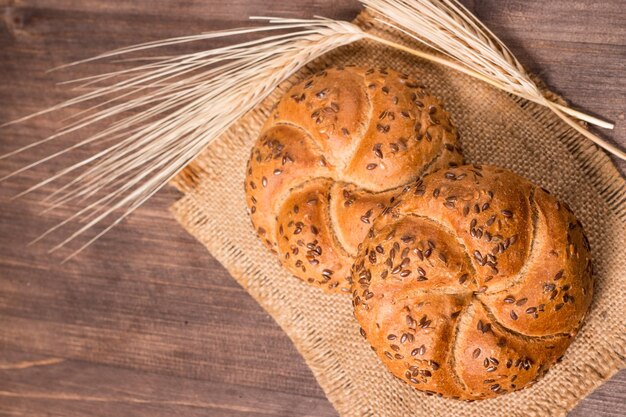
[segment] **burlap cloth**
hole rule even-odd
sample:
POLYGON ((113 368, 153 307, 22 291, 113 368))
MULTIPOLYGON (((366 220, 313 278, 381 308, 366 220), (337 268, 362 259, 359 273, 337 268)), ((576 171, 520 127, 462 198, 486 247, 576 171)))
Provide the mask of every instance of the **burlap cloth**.
MULTIPOLYGON (((625 287, 626 258, 624 241, 626 212, 623 202, 626 191, 625 182, 608 158, 587 140, 570 129, 544 108, 507 95, 471 78, 376 44, 361 42, 335 50, 299 72, 264 103, 206 149, 174 182, 184 193, 184 197, 171 208, 178 221, 210 251, 250 295, 254 297, 287 333, 307 363, 331 402, 342 416, 531 416, 564 415, 580 400, 625 365, 625 287), (539 382, 529 389, 487 401, 468 403, 427 396, 391 376, 359 334, 348 296, 328 295, 297 280, 284 271, 256 237, 247 214, 243 186, 246 161, 261 124, 275 100, 293 83, 311 72, 335 64, 355 64, 363 66, 388 66, 408 73, 425 84, 434 94, 443 100, 458 126, 467 160, 474 163, 496 164, 510 169, 548 189, 570 205, 584 225, 593 250, 596 283, 594 301, 586 323, 563 359, 539 382)), ((399 39, 398 35, 384 31, 363 12, 355 21, 384 36, 399 39)))

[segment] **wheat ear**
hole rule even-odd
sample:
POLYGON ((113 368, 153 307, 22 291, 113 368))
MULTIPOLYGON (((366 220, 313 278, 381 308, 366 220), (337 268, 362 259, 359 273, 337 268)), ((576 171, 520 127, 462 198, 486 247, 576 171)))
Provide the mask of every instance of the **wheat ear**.
POLYGON ((14 122, 19 122, 41 114, 93 100, 100 101, 93 109, 59 133, 0 157, 5 158, 106 119, 122 116, 121 120, 113 123, 107 128, 69 147, 9 174, 3 180, 80 147, 114 137, 120 140, 85 160, 76 163, 28 189, 24 194, 78 170, 83 170, 45 200, 49 203, 48 210, 73 202, 83 205, 81 209, 42 235, 37 240, 74 221, 82 223, 70 236, 50 250, 56 251, 115 213, 122 213, 101 232, 67 257, 74 256, 132 212, 169 181, 209 144, 270 94, 277 86, 310 61, 338 47, 364 38, 364 32, 354 24, 321 18, 308 20, 260 18, 270 20, 269 24, 261 27, 237 29, 179 38, 129 47, 101 55, 79 63, 188 42, 266 32, 278 32, 264 38, 206 51, 161 59, 127 70, 75 80, 95 89, 50 109, 14 122), (143 109, 141 113, 126 115, 136 109, 143 109), (99 87, 99 82, 113 82, 99 87))
POLYGON ((54 135, 1 156, 3 159, 102 121, 120 118, 102 131, 7 175, 1 181, 63 154, 91 144, 114 143, 91 156, 64 169, 21 193, 25 194, 70 174, 75 176, 47 197, 48 210, 72 203, 81 208, 36 240, 73 222, 80 224, 71 235, 51 250, 57 250, 115 214, 116 218, 98 234, 67 257, 74 256, 128 215, 166 184, 206 147, 270 94, 278 85, 310 61, 338 47, 363 39, 369 39, 460 71, 508 92, 546 106, 582 134, 625 160, 626 154, 585 130, 566 114, 611 129, 610 124, 547 100, 506 47, 460 4, 452 0, 361 0, 364 5, 382 17, 381 22, 435 49, 438 53, 414 49, 364 31, 351 23, 322 18, 308 19, 255 18, 269 21, 263 26, 214 32, 147 43, 117 50, 66 66, 107 58, 146 63, 124 70, 71 81, 89 92, 56 106, 7 124, 16 123, 56 110, 93 101, 97 104, 72 116, 71 123, 54 135), (122 59, 122 55, 185 43, 263 33, 274 33, 263 38, 214 49, 177 56, 122 59))
POLYGON ((626 161, 626 152, 605 141, 578 124, 567 115, 611 130, 615 125, 553 102, 544 97, 540 90, 511 52, 495 35, 458 1, 454 0, 360 0, 363 5, 384 18, 377 18, 378 21, 395 29, 439 52, 445 57, 434 56, 379 37, 369 35, 369 38, 390 46, 445 65, 488 83, 502 90, 547 107, 574 129, 604 149, 626 161))

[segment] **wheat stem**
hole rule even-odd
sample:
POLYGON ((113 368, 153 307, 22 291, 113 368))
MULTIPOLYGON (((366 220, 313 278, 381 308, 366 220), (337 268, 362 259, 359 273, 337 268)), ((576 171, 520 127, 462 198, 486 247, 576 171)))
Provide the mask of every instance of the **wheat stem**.
POLYGON ((593 134, 578 123, 562 112, 562 110, 553 103, 547 100, 546 105, 548 107, 564 121, 571 127, 584 136, 601 147, 623 160, 626 160, 626 152, 609 143, 605 141, 593 134))
POLYGON ((413 55, 451 68, 480 80, 508 93, 513 94, 532 102, 547 106, 545 102, 549 101, 551 105, 557 108, 564 113, 586 122, 603 128, 610 129, 614 129, 614 124, 549 100, 545 98, 538 98, 519 91, 515 91, 507 86, 491 78, 485 76, 462 65, 434 54, 412 48, 406 46, 366 32, 369 39, 393 48, 413 55))
POLYGON ((446 66, 473 77, 504 91, 549 108, 567 124, 605 150, 622 159, 626 159, 626 153, 580 126, 568 116, 572 116, 592 124, 613 130, 614 124, 548 100, 510 51, 498 38, 461 4, 456 0, 359 0, 369 9, 379 16, 378 21, 439 52, 442 56, 408 47, 368 33, 368 38, 388 46, 446 66))
POLYGON ((72 178, 48 196, 46 212, 70 203, 78 206, 73 214, 50 229, 37 240, 71 223, 80 227, 50 251, 58 250, 113 215, 117 216, 111 223, 71 254, 68 259, 77 254, 131 213, 175 176, 207 146, 226 131, 251 109, 258 105, 280 84, 309 62, 338 47, 366 39, 450 68, 473 77, 501 90, 547 107, 578 132, 622 159, 626 159, 625 153, 592 134, 569 117, 574 117, 605 128, 613 128, 612 124, 548 100, 503 43, 455 0, 360 0, 382 18, 377 20, 431 48, 435 52, 415 49, 368 32, 350 23, 322 18, 309 19, 251 18, 267 20, 269 25, 220 31, 153 42, 123 48, 65 66, 106 58, 118 61, 121 55, 184 43, 268 32, 266 37, 183 55, 153 57, 133 68, 79 79, 69 83, 87 91, 66 102, 7 124, 15 123, 56 110, 97 100, 96 104, 76 113, 62 130, 44 139, 0 156, 0 160, 102 121, 116 119, 105 128, 76 143, 5 176, 0 181, 70 151, 95 143, 99 145, 114 138, 114 143, 31 187, 20 195, 34 190, 73 172, 72 178))

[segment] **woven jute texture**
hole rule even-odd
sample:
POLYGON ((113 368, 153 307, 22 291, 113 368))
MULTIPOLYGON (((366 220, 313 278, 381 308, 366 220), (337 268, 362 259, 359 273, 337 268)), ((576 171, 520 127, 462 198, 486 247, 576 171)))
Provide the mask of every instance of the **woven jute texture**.
MULTIPOLYGON (((287 333, 311 369, 329 399, 342 416, 531 416, 564 415, 579 401, 625 365, 626 245, 626 209, 623 204, 626 191, 624 180, 606 156, 544 108, 512 97, 471 78, 373 43, 361 42, 336 50, 303 69, 229 131, 210 146, 173 181, 185 194, 172 208, 177 220, 211 252, 250 295, 254 297, 287 333), (293 83, 325 66, 351 64, 369 67, 387 66, 407 73, 424 83, 430 91, 444 101, 459 129, 465 155, 469 162, 499 165, 515 171, 568 202, 583 224, 593 249, 595 277, 594 301, 585 324, 561 363, 555 365, 542 380, 528 389, 491 400, 469 403, 427 396, 394 378, 379 361, 359 332, 348 295, 328 295, 297 280, 284 271, 256 237, 247 214, 243 186, 246 162, 261 125, 278 97, 293 83)), ((355 22, 385 37, 409 43, 395 34, 386 31, 367 14, 362 13, 355 22)))

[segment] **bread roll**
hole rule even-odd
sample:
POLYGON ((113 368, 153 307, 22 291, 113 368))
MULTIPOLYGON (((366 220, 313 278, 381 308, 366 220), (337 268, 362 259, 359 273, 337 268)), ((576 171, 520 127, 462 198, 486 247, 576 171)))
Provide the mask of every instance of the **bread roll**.
POLYGON ((561 357, 579 329, 591 302, 593 288, 590 249, 581 224, 566 205, 520 176, 496 167, 465 166, 440 170, 405 188, 393 205, 377 218, 360 249, 353 268, 353 306, 364 335, 393 374, 415 388, 433 394, 467 400, 485 399, 524 388, 535 382, 561 357))
POLYGON ((441 103, 421 86, 404 75, 388 69, 366 69, 347 67, 325 70, 297 84, 288 91, 273 110, 251 152, 245 183, 247 201, 253 225, 264 244, 279 257, 283 265, 298 278, 330 292, 350 292, 350 269, 359 244, 365 237, 372 221, 405 185, 438 168, 460 165, 462 160, 457 141, 457 132, 441 103))

